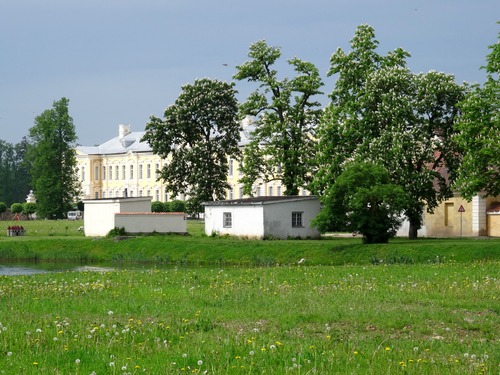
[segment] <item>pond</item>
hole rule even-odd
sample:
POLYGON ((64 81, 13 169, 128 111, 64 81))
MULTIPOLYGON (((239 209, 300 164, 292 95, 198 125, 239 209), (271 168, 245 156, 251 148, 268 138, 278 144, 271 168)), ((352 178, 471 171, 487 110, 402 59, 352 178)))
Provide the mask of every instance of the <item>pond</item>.
POLYGON ((71 271, 83 272, 84 271, 94 271, 103 272, 112 270, 116 268, 110 267, 80 265, 64 264, 42 263, 2 263, 0 266, 0 276, 25 275, 44 273, 49 273, 71 271))

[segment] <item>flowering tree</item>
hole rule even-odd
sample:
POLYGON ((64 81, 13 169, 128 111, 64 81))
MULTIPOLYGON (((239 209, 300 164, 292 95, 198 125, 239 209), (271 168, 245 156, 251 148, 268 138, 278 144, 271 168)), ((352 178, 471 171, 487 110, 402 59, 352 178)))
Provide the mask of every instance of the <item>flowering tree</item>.
POLYGON ((321 112, 319 108, 320 104, 312 98, 320 93, 319 88, 323 85, 317 69, 312 63, 295 58, 287 60, 297 75, 293 78, 280 80, 273 66, 281 56, 280 48, 268 46, 264 40, 251 44, 248 56, 252 59, 238 67, 234 78, 259 83, 259 88, 250 95, 245 103, 240 106, 240 112, 243 116, 247 115, 256 116, 255 127, 251 142, 245 149, 242 168, 244 189, 245 193, 252 194, 252 184, 260 177, 266 181, 280 180, 285 187, 285 195, 297 195, 300 187, 305 187, 310 179, 311 162, 314 158, 315 142, 315 133, 321 112))
POLYGON ((374 52, 378 43, 374 38, 374 31, 370 26, 364 25, 359 27, 351 43, 353 51, 346 54, 341 48, 332 56, 330 74, 340 74, 331 96, 332 101, 325 112, 319 133, 319 167, 314 186, 320 194, 333 185, 348 161, 356 160, 361 161, 371 160, 384 166, 390 173, 392 182, 402 187, 409 195, 404 212, 410 223, 409 238, 416 238, 418 230, 421 226, 424 207, 431 212, 442 201, 452 195, 450 183, 453 179, 457 164, 456 153, 451 140, 454 131, 453 124, 458 112, 457 104, 463 97, 465 88, 456 84, 453 76, 432 71, 424 74, 413 74, 407 69, 405 59, 410 55, 399 48, 385 56, 381 56, 374 52))
POLYGON ((238 144, 240 137, 240 126, 237 120, 237 103, 233 85, 217 80, 202 79, 182 87, 182 92, 175 102, 165 110, 163 119, 152 116, 146 127, 146 132, 143 138, 152 148, 154 153, 164 158, 166 162, 160 173, 160 178, 165 181, 167 190, 175 196, 179 194, 186 194, 190 196, 190 212, 201 212, 201 202, 224 198, 228 187, 227 181, 228 167, 227 158, 239 156, 238 144))
POLYGON ((481 193, 494 196, 500 194, 500 154, 499 150, 500 140, 500 83, 499 79, 500 69, 500 41, 490 47, 491 52, 487 57, 487 64, 485 68, 488 75, 486 81, 482 87, 476 85, 460 105, 463 113, 457 125, 459 132, 456 139, 464 154, 459 171, 459 176, 456 185, 464 197, 470 200, 474 195, 481 193))

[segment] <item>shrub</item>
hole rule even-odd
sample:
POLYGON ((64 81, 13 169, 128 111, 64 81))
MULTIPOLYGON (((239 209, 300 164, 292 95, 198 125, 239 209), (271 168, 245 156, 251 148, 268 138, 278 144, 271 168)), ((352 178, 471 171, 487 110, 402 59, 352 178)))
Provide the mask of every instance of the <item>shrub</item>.
POLYGON ((178 200, 174 200, 169 203, 169 212, 185 212, 186 210, 186 205, 184 201, 178 200))
POLYGON ((7 208, 6 204, 4 202, 0 202, 0 214, 1 214, 6 212, 7 208))
POLYGON ((23 211, 23 205, 20 203, 13 203, 11 206, 11 212, 16 214, 24 212, 23 211))
POLYGON ((155 201, 151 203, 151 211, 154 212, 165 212, 165 205, 160 201, 155 201))

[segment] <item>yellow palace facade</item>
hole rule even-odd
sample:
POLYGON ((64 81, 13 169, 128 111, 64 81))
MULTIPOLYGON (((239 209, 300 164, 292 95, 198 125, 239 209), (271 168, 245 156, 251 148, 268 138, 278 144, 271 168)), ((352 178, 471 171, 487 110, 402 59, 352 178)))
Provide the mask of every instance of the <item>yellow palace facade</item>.
MULTIPOLYGON (((162 169, 165 161, 153 153, 151 147, 145 142, 141 142, 144 132, 132 132, 130 125, 119 125, 118 136, 96 146, 77 146, 76 151, 78 174, 82 190, 82 199, 98 199, 102 198, 151 196, 153 201, 168 201, 174 199, 185 200, 185 196, 172 197, 165 191, 165 187, 161 180, 158 180, 158 171, 162 169)), ((239 161, 234 159, 228 159, 228 182, 230 186, 226 195, 226 199, 235 199, 244 198, 242 185, 238 181, 242 176, 239 170, 239 161)), ((255 181, 253 196, 280 196, 284 192, 280 181, 274 181, 267 183, 263 181, 255 181)), ((244 147, 248 143, 251 123, 243 121, 240 146, 244 147)), ((309 194, 305 189, 300 193, 304 195, 309 194)))

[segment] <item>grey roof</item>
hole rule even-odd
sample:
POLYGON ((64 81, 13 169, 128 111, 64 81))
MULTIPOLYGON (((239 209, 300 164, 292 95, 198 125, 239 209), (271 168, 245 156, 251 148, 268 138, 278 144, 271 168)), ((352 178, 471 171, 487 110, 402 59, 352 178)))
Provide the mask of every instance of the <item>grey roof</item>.
MULTIPOLYGON (((130 132, 126 133, 130 128, 128 127, 124 136, 120 137, 120 135, 113 138, 97 146, 78 146, 76 149, 80 152, 87 155, 120 154, 130 152, 152 152, 152 148, 145 142, 140 142, 146 131, 136 132, 130 132)), ((252 118, 248 117, 241 122, 242 128, 240 132, 240 139, 239 146, 246 146, 250 141, 252 136, 252 132, 255 131, 255 126, 252 118)))
POLYGON ((142 132, 131 132, 120 138, 119 136, 115 137, 100 145, 96 146, 78 146, 77 150, 85 154, 97 155, 110 154, 117 154, 130 152, 152 152, 152 148, 145 142, 140 141, 146 132, 142 132))
POLYGON ((205 202, 202 204, 205 206, 233 206, 256 205, 262 205, 273 204, 283 202, 297 201, 310 200, 317 200, 319 197, 312 195, 303 196, 295 195, 293 196, 270 196, 254 197, 238 199, 230 200, 224 200, 205 202))

